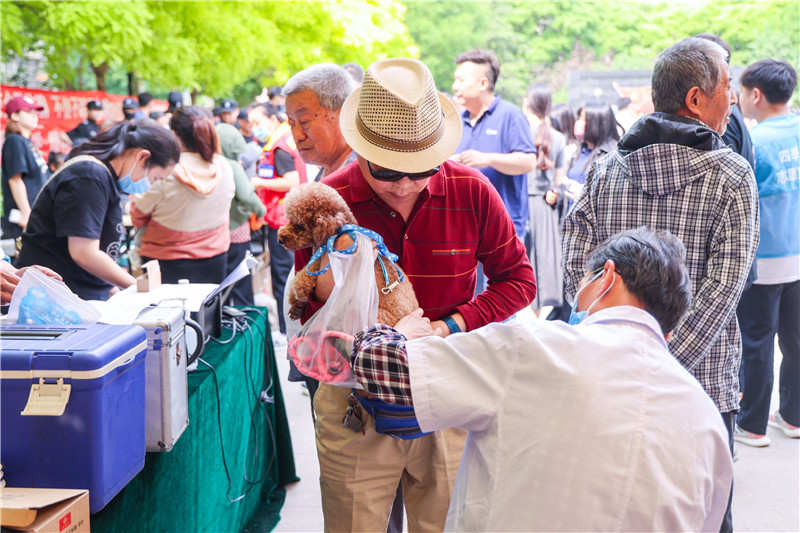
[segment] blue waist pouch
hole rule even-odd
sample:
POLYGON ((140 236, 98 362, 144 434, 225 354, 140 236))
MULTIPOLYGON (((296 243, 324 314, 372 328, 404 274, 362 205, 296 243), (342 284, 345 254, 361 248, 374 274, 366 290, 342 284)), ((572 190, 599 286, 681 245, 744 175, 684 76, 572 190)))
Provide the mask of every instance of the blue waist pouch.
POLYGON ((378 399, 371 399, 356 395, 360 404, 374 419, 376 432, 392 437, 407 440, 419 438, 430 434, 432 432, 422 432, 417 421, 413 407, 388 403, 378 399))

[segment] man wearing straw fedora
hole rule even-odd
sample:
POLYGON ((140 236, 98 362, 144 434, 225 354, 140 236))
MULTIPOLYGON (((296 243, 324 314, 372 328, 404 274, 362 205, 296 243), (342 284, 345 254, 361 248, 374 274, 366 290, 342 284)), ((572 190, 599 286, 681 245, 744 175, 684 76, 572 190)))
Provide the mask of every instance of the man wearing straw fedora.
MULTIPOLYGON (((433 326, 448 334, 475 329, 492 322, 501 321, 530 304, 537 290, 532 269, 500 196, 481 172, 449 160, 461 139, 461 120, 452 102, 437 92, 430 71, 423 63, 410 59, 384 59, 368 67, 363 84, 346 99, 340 114, 341 130, 349 146, 358 154, 357 161, 322 180, 340 192, 361 225, 379 233, 413 284, 420 306, 433 326), (487 290, 474 299, 477 264, 481 263, 490 282, 487 290)), ((364 432, 342 426, 350 390, 322 383, 315 397, 316 430, 323 509, 326 531, 385 531, 398 482, 402 482, 410 531, 442 531, 466 434, 458 430, 445 430, 406 441, 375 432, 374 420, 363 413, 364 432)), ((329 272, 319 278, 314 299, 306 306, 305 317, 310 317, 330 295, 334 283, 329 272)), ((304 267, 311 255, 311 250, 296 252, 296 268, 304 267)))

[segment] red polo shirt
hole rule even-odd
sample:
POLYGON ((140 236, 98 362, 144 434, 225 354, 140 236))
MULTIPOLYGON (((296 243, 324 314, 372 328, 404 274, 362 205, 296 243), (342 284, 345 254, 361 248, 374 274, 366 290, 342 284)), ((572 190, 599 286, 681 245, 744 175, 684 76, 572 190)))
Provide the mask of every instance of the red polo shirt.
MULTIPOLYGON (((388 249, 399 256, 399 263, 412 283, 420 305, 429 319, 438 320, 457 311, 461 313, 469 331, 491 322, 502 321, 531 303, 536 293, 534 274, 523 245, 516 235, 514 226, 499 195, 487 179, 479 171, 448 160, 441 165, 441 171, 430 179, 427 188, 423 190, 408 220, 404 220, 374 193, 362 175, 357 161, 326 177, 322 182, 336 189, 351 208, 359 224, 382 235, 388 249), (479 260, 489 281, 488 289, 473 300, 476 283, 476 270, 479 260)), ((295 252, 295 264, 297 271, 307 263, 313 251, 306 249, 295 252)), ((313 301, 305 308, 304 319, 310 317, 322 304, 313 301)))

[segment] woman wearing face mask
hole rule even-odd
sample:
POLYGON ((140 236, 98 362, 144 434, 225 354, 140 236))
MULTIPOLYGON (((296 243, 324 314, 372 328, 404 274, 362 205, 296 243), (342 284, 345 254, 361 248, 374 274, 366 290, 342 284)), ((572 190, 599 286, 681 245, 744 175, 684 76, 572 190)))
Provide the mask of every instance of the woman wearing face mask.
POLYGON ((122 123, 73 149, 66 163, 53 175, 36 198, 26 230, 22 237, 22 248, 16 267, 38 264, 60 273, 68 287, 83 299, 107 300, 114 291, 134 284, 136 280, 116 263, 123 231, 120 193, 130 194, 147 190, 150 182, 168 175, 179 158, 179 147, 174 135, 160 127, 122 123))
POLYGON ((180 158, 171 175, 157 182, 148 191, 132 196, 131 214, 133 226, 146 229, 141 241, 140 252, 142 263, 155 259, 159 260, 163 283, 177 283, 181 278, 196 283, 220 283, 226 275, 227 254, 230 244, 229 213, 235 188, 232 168, 220 152, 219 140, 209 111, 201 106, 179 107, 170 118, 170 126, 177 136, 180 147, 180 158))
POLYGON ((578 115, 574 128, 574 135, 581 142, 580 149, 574 156, 567 173, 569 179, 582 185, 580 186, 572 186, 567 192, 567 196, 574 201, 579 194, 587 172, 592 163, 601 156, 614 150, 624 130, 616 120, 611 106, 606 104, 590 103, 579 110, 578 115))

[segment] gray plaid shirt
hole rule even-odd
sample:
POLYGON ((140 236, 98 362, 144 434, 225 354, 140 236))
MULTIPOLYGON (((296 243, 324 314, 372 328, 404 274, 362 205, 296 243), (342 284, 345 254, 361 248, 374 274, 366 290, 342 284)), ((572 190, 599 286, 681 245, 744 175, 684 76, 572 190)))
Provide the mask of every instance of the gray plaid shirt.
POLYGON ((619 149, 601 158, 589 169, 583 191, 564 221, 563 255, 566 293, 574 294, 585 271, 585 258, 594 247, 617 232, 645 225, 670 231, 683 242, 687 250, 687 265, 692 282, 693 300, 690 310, 676 329, 669 343, 671 352, 698 380, 722 412, 738 410, 738 373, 741 355, 741 341, 735 310, 758 244, 758 192, 752 169, 744 159, 727 148, 703 150, 677 144, 653 143, 622 155, 619 149))

